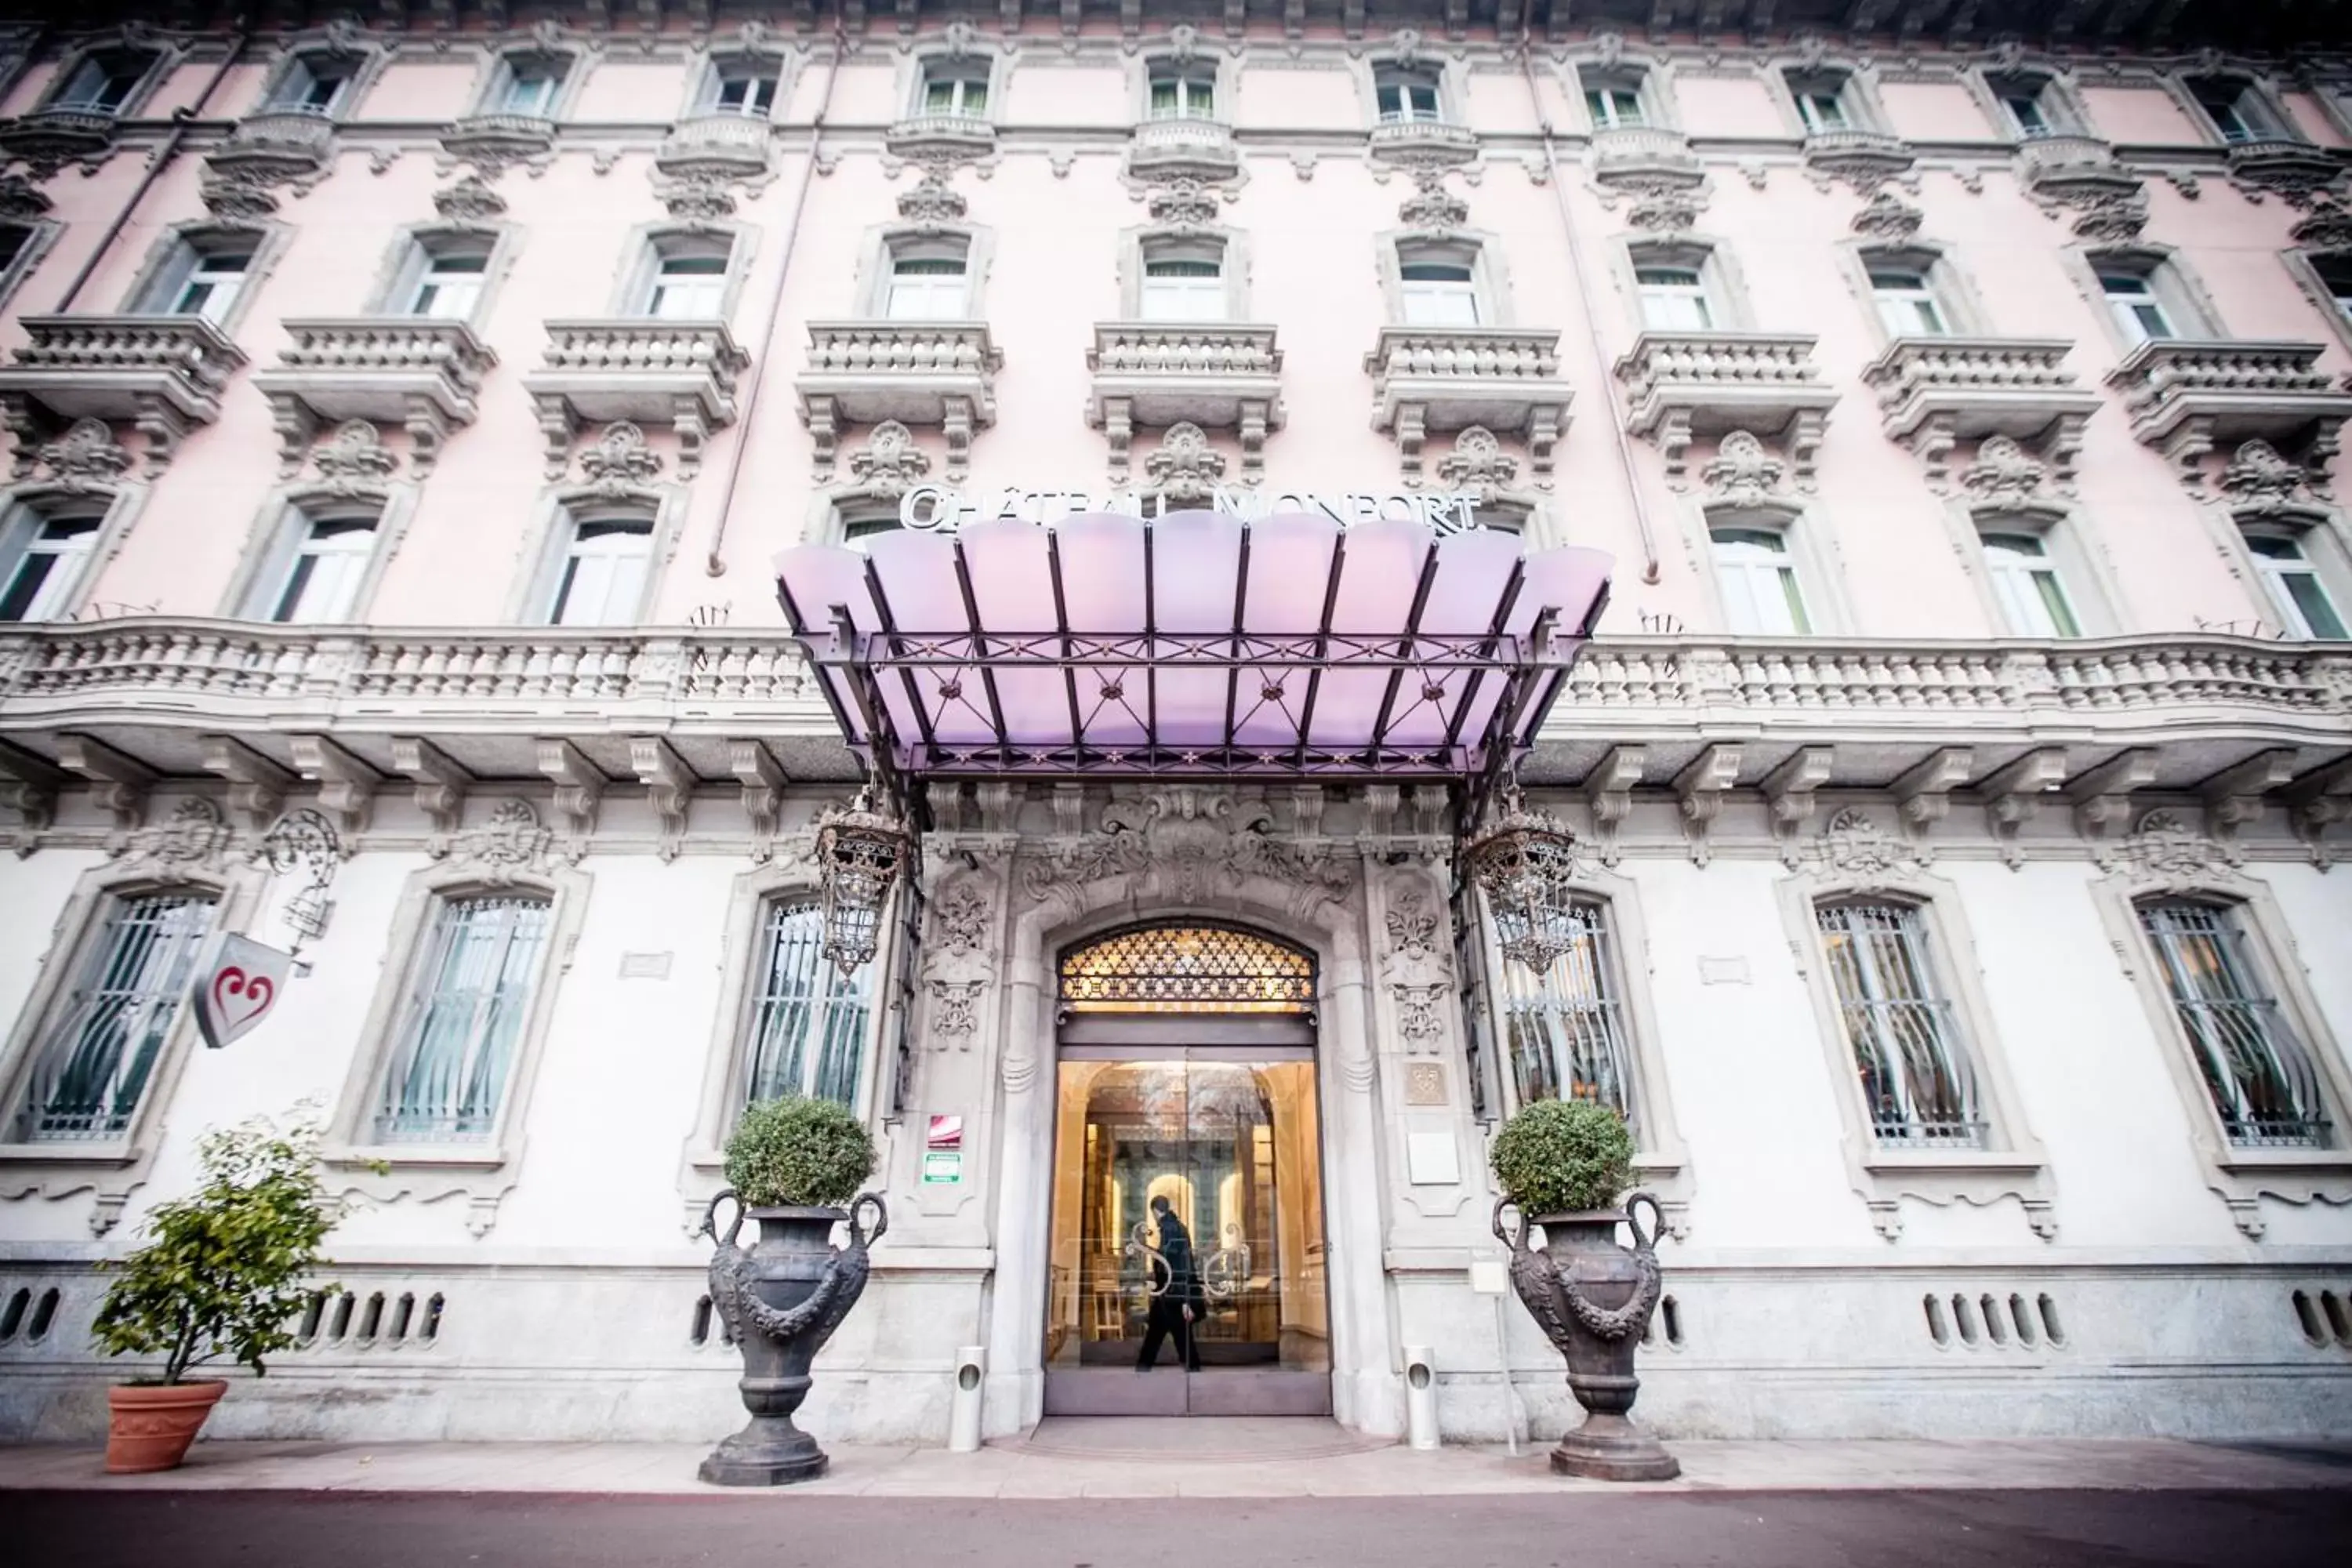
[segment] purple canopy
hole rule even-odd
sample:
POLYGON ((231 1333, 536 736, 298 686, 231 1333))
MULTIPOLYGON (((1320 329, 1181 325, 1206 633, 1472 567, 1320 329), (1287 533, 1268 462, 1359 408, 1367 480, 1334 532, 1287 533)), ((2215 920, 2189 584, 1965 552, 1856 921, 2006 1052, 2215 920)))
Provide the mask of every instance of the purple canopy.
POLYGON ((1119 514, 1073 515, 1050 527, 1002 520, 951 532, 907 530, 872 537, 860 549, 804 543, 777 556, 780 597, 852 748, 913 777, 1066 776, 1082 773, 1197 776, 1465 778, 1528 746, 1605 599, 1612 557, 1586 548, 1523 552, 1517 535, 1480 529, 1440 537, 1423 523, 1384 521, 1342 529, 1325 517, 1292 513, 1255 520, 1194 510, 1148 520, 1119 514))

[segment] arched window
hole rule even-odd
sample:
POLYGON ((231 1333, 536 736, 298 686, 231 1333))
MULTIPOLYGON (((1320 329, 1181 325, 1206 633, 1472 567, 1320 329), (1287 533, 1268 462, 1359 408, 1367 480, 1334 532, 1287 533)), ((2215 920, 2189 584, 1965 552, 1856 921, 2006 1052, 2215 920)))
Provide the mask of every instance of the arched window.
POLYGON ((495 243, 493 235, 456 231, 421 234, 408 240, 390 299, 396 313, 433 319, 464 321, 472 319, 480 300, 495 243))
POLYGON ((1140 319, 1150 321, 1209 321, 1224 320, 1228 314, 1223 244, 1214 239, 1188 238, 1147 241, 1142 249, 1142 274, 1139 297, 1140 319))
POLYGON ((542 894, 501 892, 439 898, 395 1029, 374 1120, 375 1140, 387 1144, 486 1141, 494 1132, 540 971, 550 922, 551 900, 542 894))
POLYGON ((1816 921, 1843 1027, 1854 1061, 1874 1140, 1883 1146, 1984 1146, 1989 1124, 1966 1043, 1931 947, 1924 910, 1916 904, 1882 899, 1842 899, 1816 904, 1816 921))
POLYGON ((1713 563, 1729 630, 1737 634, 1764 636, 1807 635, 1812 629, 1797 563, 1785 528, 1753 524, 1741 521, 1710 521, 1709 530, 1713 563))
POLYGON ((1386 63, 1374 67, 1375 98, 1379 121, 1382 123, 1434 122, 1444 120, 1440 71, 1433 66, 1386 63))
POLYGON ((771 117, 781 80, 781 64, 771 57, 736 56, 714 58, 705 73, 697 94, 696 113, 722 114, 761 120, 771 117))
POLYGON ((814 900, 798 898, 772 900, 762 908, 744 1064, 743 1103, 751 1103, 787 1094, 807 1095, 855 1105, 870 1019, 874 965, 864 966, 847 979, 824 955, 822 914, 814 900))
POLYGON ((2326 1102, 2314 1063, 2266 984, 2236 908, 2223 902, 2183 896, 2145 900, 2137 906, 2139 923, 2155 952, 2177 1020, 2230 1142, 2239 1147, 2326 1146, 2332 1142, 2326 1102))
POLYGON ((969 311, 969 245, 961 236, 909 238, 891 243, 887 254, 889 271, 884 294, 882 315, 893 321, 936 321, 962 319, 969 311))
POLYGON ((1203 921, 1154 923, 1124 929, 1065 952, 1059 966, 1059 1001, 1062 1013, 1237 1012, 1279 1014, 1311 1014, 1316 1005, 1316 964, 1312 954, 1251 930, 1203 921))
POLYGON ((1478 247, 1460 241, 1410 241, 1398 245, 1401 317, 1405 325, 1440 327, 1481 325, 1488 317, 1477 278, 1478 247))
POLYGON ((561 554, 555 564, 546 618, 551 626, 609 626, 633 624, 642 612, 653 553, 654 519, 636 511, 583 514, 567 510, 561 521, 561 554))
POLYGON ((1178 63, 1172 60, 1153 61, 1149 70, 1149 115, 1153 120, 1185 119, 1213 121, 1216 116, 1215 67, 1206 62, 1178 63))
POLYGON ((921 68, 918 113, 929 116, 982 119, 987 115, 990 100, 991 62, 984 58, 941 58, 926 61, 921 68))
POLYGON ((658 234, 650 240, 635 302, 636 313, 663 321, 715 321, 724 318, 727 284, 733 247, 731 238, 725 234, 658 234))

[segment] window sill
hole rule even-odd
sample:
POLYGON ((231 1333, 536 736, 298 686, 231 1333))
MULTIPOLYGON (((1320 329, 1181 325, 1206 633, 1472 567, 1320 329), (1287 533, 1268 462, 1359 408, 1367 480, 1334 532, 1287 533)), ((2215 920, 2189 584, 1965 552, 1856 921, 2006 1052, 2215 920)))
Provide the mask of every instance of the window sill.
POLYGON ((332 1168, 343 1170, 366 1170, 380 1165, 406 1170, 486 1171, 502 1168, 509 1163, 507 1153, 494 1142, 477 1145, 332 1145, 321 1152, 322 1163, 332 1168))
POLYGON ((123 1167, 136 1163, 139 1152, 128 1139, 87 1142, 25 1142, 0 1144, 0 1163, 11 1164, 44 1164, 123 1167))
POLYGON ((2249 1173, 2290 1172, 2352 1174, 2352 1148, 2245 1148, 2225 1145, 2214 1163, 2223 1170, 2249 1173))
POLYGON ((1906 1151, 1874 1146, 1864 1160, 1865 1167, 1877 1173, 1910 1175, 1937 1173, 1969 1175, 2038 1174, 2044 1163, 2034 1156, 2002 1151, 1962 1150, 1906 1151))

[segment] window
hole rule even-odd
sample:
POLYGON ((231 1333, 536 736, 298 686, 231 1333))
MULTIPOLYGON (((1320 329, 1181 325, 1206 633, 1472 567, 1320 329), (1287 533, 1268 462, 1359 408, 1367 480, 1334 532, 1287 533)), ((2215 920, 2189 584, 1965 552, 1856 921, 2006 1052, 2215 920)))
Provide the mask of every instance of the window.
POLYGON ((1927 269, 1874 263, 1867 273, 1873 295, 1884 326, 1891 337, 1938 336, 1949 331, 1927 269))
POLYGON ((934 60, 923 67, 921 112, 927 115, 985 118, 989 101, 989 66, 985 60, 934 60))
POLYGON ((273 110, 307 112, 331 117, 343 109, 356 80, 357 61, 327 55, 298 56, 290 61, 271 92, 268 107, 273 110))
POLYGON ((1216 114, 1213 70, 1161 64, 1152 66, 1149 82, 1149 112, 1152 120, 1185 119, 1213 120, 1216 114))
POLYGON ((246 237, 221 237, 181 241, 149 291, 147 308, 158 313, 197 316, 216 325, 225 321, 244 286, 255 255, 255 241, 246 237))
POLYGON ((2140 270, 2102 268, 2095 273, 2103 295, 2127 341, 2136 343, 2155 339, 2168 339, 2177 335, 2167 309, 2156 291, 2152 276, 2140 270))
POLYGON ((413 279, 403 293, 402 314, 447 320, 470 320, 479 301, 489 261, 490 243, 486 237, 431 237, 419 242, 413 279))
POLYGON ((859 1086, 864 1046, 868 1032, 873 965, 863 967, 854 978, 845 978, 823 954, 823 919, 817 903, 804 900, 772 900, 762 911, 744 1093, 745 1104, 794 1093, 854 1104, 859 1086))
POLYGON ((1816 905, 1817 922, 1846 1041, 1853 1054, 1874 1136, 1878 1143, 1983 1146, 1987 1129, 1974 1079, 1959 1039, 1953 1006, 1938 984, 1921 911, 1912 905, 1893 902, 1842 901, 1816 905))
POLYGON ((2053 111, 2053 92, 2047 79, 2032 76, 1999 76, 1989 80, 2008 132, 2020 139, 2032 139, 2061 133, 2062 128, 2053 111))
POLYGON ((215 902, 208 893, 178 891, 108 899, 72 988, 33 1047, 33 1074, 10 1131, 12 1142, 113 1139, 127 1131, 186 990, 197 950, 210 932, 215 902))
POLYGON ((1841 73, 1789 74, 1787 80, 1804 130, 1808 135, 1850 129, 1854 124, 1846 104, 1847 79, 1841 73))
POLYGON ((665 237, 656 241, 651 272, 641 313, 656 319, 709 321, 723 318, 730 248, 727 240, 680 237, 665 237))
POLYGON ((1619 994, 1614 947, 1605 903, 1581 899, 1571 905, 1567 934, 1572 945, 1540 976, 1512 962, 1501 964, 1508 1053, 1520 1103, 1546 1099, 1587 1100, 1611 1107, 1631 1124, 1634 1122, 1633 1073, 1625 1014, 1619 994))
POLYGON ((375 1137, 384 1142, 480 1142, 494 1131, 546 941, 551 908, 542 897, 504 896, 444 899, 435 910, 430 932, 402 1013, 374 1120, 375 1137))
POLYGON ((559 573, 549 616, 551 625, 604 627, 630 624, 638 616, 650 562, 653 525, 643 519, 614 519, 574 522, 559 573))
POLYGON ((761 59, 740 58, 717 61, 707 78, 698 106, 700 113, 732 114, 764 120, 772 113, 779 88, 780 69, 773 62, 761 59))
POLYGON ((2082 633, 2056 568, 2041 536, 2021 532, 1987 532, 1980 536, 1981 550, 1993 595, 2000 609, 2007 629, 2015 636, 2074 637, 2082 633))
POLYGON ((1736 527, 1712 530, 1711 543, 1716 573, 1730 629, 1736 634, 1769 636, 1805 635, 1811 631, 1795 565, 1783 532, 1771 530, 1736 527))
POLYGON ((341 623, 352 620, 361 584, 372 557, 375 542, 375 519, 363 517, 300 519, 290 561, 270 603, 267 617, 276 623, 306 625, 341 623))
POLYGON ((44 516, 28 511, 22 514, 5 549, 0 549, 0 563, 5 563, 0 580, 0 623, 43 622, 66 616, 101 526, 102 517, 96 514, 44 516))
POLYGON ((1228 314, 1222 247, 1214 245, 1159 245, 1145 250, 1139 295, 1140 319, 1154 321, 1200 321, 1223 320, 1228 314))
MULTIPOLYGON (((2341 253, 2324 253, 2310 257, 2310 264, 2340 317, 2347 323, 2352 323, 2352 255, 2341 253)), ((0 260, 0 271, 5 271, 6 263, 0 260)))
POLYGON ((110 52, 90 55, 79 62, 52 101, 52 107, 104 114, 121 113, 153 63, 150 57, 131 53, 110 52))
POLYGON ((2331 1142, 2326 1104, 2313 1062, 2263 983, 2235 908, 2191 899, 2172 898, 2144 901, 2137 908, 2141 926, 2157 954, 2175 1014, 2230 1142, 2238 1146, 2325 1146, 2331 1142))
POLYGON ((2341 641, 2348 637, 2347 625, 2300 539, 2287 533, 2264 531, 2246 534, 2246 544, 2273 606, 2290 637, 2341 641))
POLYGON ((1402 260, 1400 266, 1401 300, 1404 324, 1426 326, 1477 326, 1482 319, 1473 267, 1465 262, 1432 258, 1402 260))
POLYGON ((1442 121, 1439 76, 1432 68, 1381 66, 1374 69, 1377 114, 1381 123, 1433 122, 1442 121))
POLYGON ((2220 79, 2200 79, 2189 83, 2190 91, 2225 143, 2237 144, 2273 138, 2284 133, 2259 93, 2249 83, 2220 79))
POLYGON ((1594 130, 1642 126, 1648 123, 1641 90, 1641 78, 1622 73, 1587 71, 1580 73, 1586 106, 1594 130))
POLYGON ((37 233, 31 226, 21 224, 0 224, 0 277, 5 277, 24 258, 37 233))
POLYGON ((1714 311, 1705 275, 1699 267, 1645 265, 1636 267, 1635 277, 1643 327, 1662 331, 1709 331, 1715 328, 1714 311))
POLYGON ((961 320, 967 312, 967 268, 964 250, 960 242, 951 249, 929 244, 893 250, 884 312, 888 319, 902 321, 961 320))
POLYGON ((568 72, 569 60, 560 57, 521 56, 504 59, 485 111, 536 118, 551 118, 568 72))

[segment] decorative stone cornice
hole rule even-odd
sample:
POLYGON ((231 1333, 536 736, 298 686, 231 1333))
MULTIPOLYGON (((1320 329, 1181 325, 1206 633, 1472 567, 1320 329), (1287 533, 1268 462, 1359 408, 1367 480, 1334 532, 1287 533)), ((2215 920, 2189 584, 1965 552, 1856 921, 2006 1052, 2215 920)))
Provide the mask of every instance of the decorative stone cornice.
POLYGON ((1127 483, 1133 431, 1138 427, 1189 425, 1200 429, 1234 429, 1241 440, 1243 480, 1255 484, 1263 475, 1263 448, 1268 432, 1280 428, 1285 417, 1280 395, 1281 353, 1274 327, 1250 324, 1113 322, 1097 324, 1087 361, 1091 378, 1087 414, 1088 425, 1105 431, 1110 444, 1110 476, 1115 486, 1127 483))
POLYGON ((230 376, 245 363, 245 354, 210 322, 194 316, 74 315, 21 318, 28 341, 0 371, 0 414, 16 440, 16 476, 27 474, 44 430, 43 413, 51 420, 131 421, 146 438, 146 468, 150 476, 163 471, 189 428, 218 417, 220 394, 230 376))
POLYGON ((2297 451, 2313 490, 2325 496, 2329 481, 2327 465, 2337 450, 2341 428, 2352 413, 2352 395, 2338 391, 2332 377, 2316 367, 2324 348, 2319 343, 2170 339, 2147 342, 2132 352, 2106 378, 2120 393, 2136 438, 2160 448, 2190 489, 2201 489, 2207 477, 2204 460, 2221 439, 2261 438, 2276 448, 2297 451))
POLYGON ((2063 363, 2072 345, 2065 341, 1938 337, 1898 338, 1863 371, 1863 380, 1875 390, 1888 437, 1907 445, 1921 459, 1931 485, 1943 489, 1950 479, 1948 459, 1957 441, 1999 436, 2036 442, 2062 489, 2071 485, 2084 426, 2101 402, 2095 392, 2079 386, 2063 363))
POLYGON ((967 476, 971 437, 995 421, 994 377, 1003 360, 982 322, 858 321, 812 321, 806 366, 795 380, 803 419, 813 434, 817 479, 831 478, 844 426, 894 420, 907 426, 940 428, 948 439, 947 481, 958 484, 967 476))
POLYGON ((625 318, 551 320, 545 323, 550 340, 541 366, 524 378, 524 386, 538 407, 550 479, 561 479, 567 468, 572 443, 583 426, 620 421, 671 426, 677 439, 679 478, 694 478, 709 434, 737 417, 736 390, 750 360, 722 322, 625 318))
POLYGON ((1810 488, 1813 459, 1827 416, 1838 395, 1822 381, 1810 357, 1815 340, 1810 335, 1739 332, 1644 332, 1613 369, 1627 389, 1627 429, 1631 434, 1654 438, 1664 455, 1669 483, 1682 489, 1687 472, 1685 453, 1697 437, 1743 430, 1767 436, 1785 447, 1801 488, 1810 488))
POLYGON ((257 373, 254 384, 268 398, 280 440, 283 472, 299 473, 319 426, 359 420, 401 425, 410 434, 414 464, 419 476, 429 474, 449 433, 474 421, 481 381, 497 361, 495 353, 462 321, 407 316, 288 320, 284 324, 289 339, 276 365, 257 373))
POLYGON ((1519 435, 1528 444, 1530 468, 1538 484, 1549 488, 1554 447, 1568 425, 1574 391, 1560 374, 1556 329, 1383 327, 1363 366, 1373 381, 1373 428, 1395 435, 1408 484, 1423 482, 1423 448, 1428 434, 1479 428, 1519 435))

